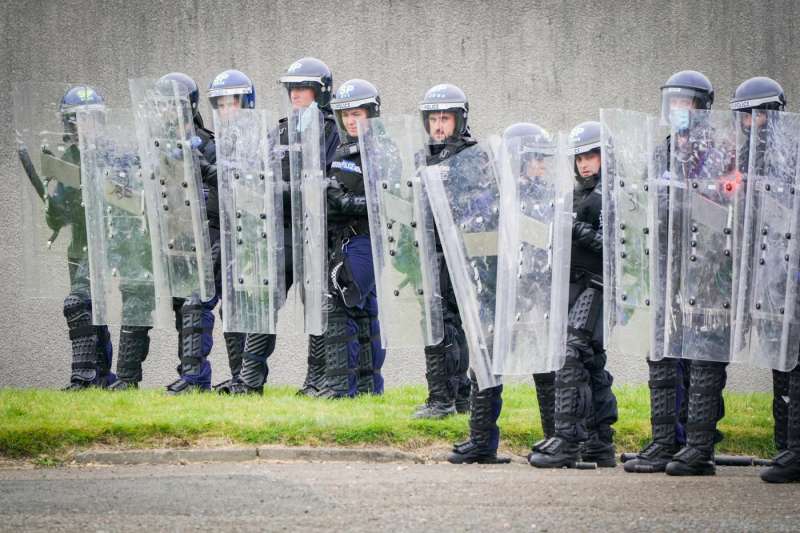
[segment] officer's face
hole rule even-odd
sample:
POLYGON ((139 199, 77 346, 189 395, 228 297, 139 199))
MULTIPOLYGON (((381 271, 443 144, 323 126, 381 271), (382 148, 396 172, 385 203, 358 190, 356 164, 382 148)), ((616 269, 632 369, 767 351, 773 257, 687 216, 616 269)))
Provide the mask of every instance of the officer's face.
POLYGON ((530 178, 534 178, 543 177, 545 174, 546 165, 545 164, 544 159, 534 158, 530 158, 527 162, 525 170, 525 175, 530 178))
POLYGON ((290 98, 293 109, 308 108, 315 100, 315 93, 313 89, 309 87, 295 87, 290 90, 290 98))
POLYGON ((575 162, 580 176, 586 178, 599 173, 601 162, 601 158, 600 154, 590 152, 588 153, 580 154, 576 155, 575 162))
POLYGON ((215 105, 220 117, 223 119, 230 119, 237 113, 240 108, 239 95, 227 95, 223 96, 217 97, 215 105))
POLYGON ((762 111, 757 111, 757 110, 753 113, 749 112, 743 113, 742 120, 742 125, 745 130, 749 130, 752 126, 753 122, 753 114, 755 114, 755 124, 757 129, 761 129, 766 123, 767 119, 767 114, 762 111))
POLYGON ((670 98, 669 102, 669 106, 670 110, 683 109, 695 109, 696 107, 694 99, 692 97, 684 96, 675 96, 670 98))
POLYGON ((454 134, 456 125, 456 118, 455 113, 444 111, 442 112, 433 112, 428 115, 428 124, 431 138, 435 141, 441 142, 454 134))
POLYGON ((341 113, 342 122, 346 131, 348 136, 353 137, 358 137, 358 124, 362 123, 362 130, 366 132, 366 128, 368 116, 367 110, 363 108, 344 109, 341 113))

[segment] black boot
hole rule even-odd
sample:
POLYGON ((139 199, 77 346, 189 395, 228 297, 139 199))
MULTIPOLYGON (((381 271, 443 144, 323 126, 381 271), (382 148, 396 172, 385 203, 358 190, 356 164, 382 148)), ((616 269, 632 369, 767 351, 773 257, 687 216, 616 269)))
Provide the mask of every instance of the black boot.
POLYGON ((69 336, 72 346, 72 359, 70 384, 61 390, 81 390, 92 386, 98 375, 97 355, 96 351, 98 340, 95 328, 92 324, 91 310, 88 298, 80 294, 69 294, 64 301, 63 311, 69 330, 69 336))
POLYGON ((204 336, 212 334, 204 326, 204 306, 199 297, 195 294, 182 305, 180 314, 182 325, 180 337, 180 361, 179 370, 180 378, 166 386, 167 393, 173 395, 185 394, 192 392, 204 392, 210 390, 211 369, 206 357, 203 344, 204 336))
POLYGON ((302 388, 296 394, 314 397, 318 395, 324 387, 325 375, 325 343, 324 336, 309 335, 308 345, 307 372, 302 388))
POLYGON ((788 445, 788 425, 790 372, 783 372, 776 370, 772 370, 773 382, 773 397, 772 408, 774 423, 774 441, 776 448, 779 452, 786 450, 788 445))
POLYGON ((564 366, 556 372, 555 387, 555 424, 554 437, 536 444, 528 459, 531 466, 543 468, 574 468, 580 457, 580 443, 588 439, 587 418, 591 413, 591 390, 589 384, 589 374, 582 363, 573 353, 567 356, 564 366))
POLYGON ((116 391, 136 389, 143 378, 142 365, 148 354, 150 342, 149 335, 150 327, 128 326, 122 326, 120 330, 119 345, 117 359, 117 380, 109 389, 116 391))
POLYGON ((502 385, 478 391, 477 384, 473 376, 471 411, 470 418, 470 441, 456 444, 448 457, 448 462, 455 464, 469 464, 473 463, 486 464, 493 464, 510 463, 510 458, 496 455, 499 442, 499 429, 496 423, 502 408, 502 385))
POLYGON ((639 452, 635 458, 624 463, 624 471, 632 473, 649 473, 664 472, 668 463, 679 449, 676 439, 676 427, 678 416, 676 408, 678 383, 677 360, 666 359, 658 361, 648 361, 650 379, 648 383, 650 394, 652 441, 639 452))
POLYGON ((694 361, 691 367, 688 400, 689 415, 687 427, 687 445, 676 454, 666 468, 666 474, 676 476, 715 475, 714 448, 717 437, 716 425, 722 411, 722 391, 724 387, 726 374, 725 363, 694 361))
POLYGON ((425 403, 412 414, 413 419, 440 419, 456 414, 454 403, 454 390, 450 382, 447 364, 447 350, 452 348, 453 344, 446 339, 437 345, 425 347, 426 377, 428 388, 428 397, 425 403))
POLYGON ((760 476, 763 481, 771 483, 783 483, 800 481, 800 365, 788 374, 789 379, 788 388, 788 398, 787 449, 779 453, 773 460, 773 465, 761 471, 760 476))
POLYGON ((455 409, 458 414, 466 414, 470 412, 470 399, 471 381, 465 372, 456 378, 455 391, 455 409))
POLYGON ((355 320, 358 327, 359 355, 358 361, 356 390, 357 394, 369 394, 373 392, 373 376, 374 370, 373 366, 372 333, 372 318, 366 314, 360 316, 355 320))
POLYGON ((229 363, 231 378, 213 386, 213 389, 220 393, 229 393, 230 386, 237 381, 242 367, 242 358, 247 335, 243 333, 225 332, 223 335, 225 342, 229 363))
POLYGON ((599 427, 595 430, 591 430, 588 440, 582 444, 581 455, 582 461, 592 463, 596 463, 598 467, 611 468, 616 467, 616 454, 613 439, 614 430, 609 427, 599 427))

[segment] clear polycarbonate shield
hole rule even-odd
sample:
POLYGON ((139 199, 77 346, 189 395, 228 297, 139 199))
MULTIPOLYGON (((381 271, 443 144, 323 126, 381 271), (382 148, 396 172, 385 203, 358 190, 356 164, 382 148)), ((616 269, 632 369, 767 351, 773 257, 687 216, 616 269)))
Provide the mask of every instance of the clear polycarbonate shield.
POLYGON ((410 114, 370 119, 359 127, 359 142, 368 210, 383 346, 388 348, 433 346, 441 342, 443 335, 441 300, 438 277, 439 269, 435 246, 435 229, 432 215, 422 181, 422 173, 425 167, 425 136, 418 117, 410 114))
POLYGON ((250 109, 236 109, 223 114, 215 110, 213 116, 216 134, 217 170, 220 205, 221 253, 223 276, 223 331, 269 334, 275 333, 278 313, 285 300, 282 181, 275 136, 269 133, 273 125, 266 111, 250 109))
POLYGON ((146 214, 144 187, 133 115, 129 109, 105 109, 79 111, 77 116, 81 158, 83 202, 85 206, 89 256, 93 322, 97 324, 136 326, 156 326, 169 327, 171 303, 164 286, 156 290, 156 280, 163 280, 163 275, 154 275, 154 268, 160 268, 159 262, 153 262, 152 245, 146 214))
POLYGON ((789 372, 796 366, 800 344, 800 310, 798 306, 799 257, 797 240, 800 221, 800 206, 796 192, 798 188, 798 156, 800 148, 800 115, 776 111, 754 110, 751 115, 740 119, 749 134, 745 210, 738 286, 734 341, 732 361, 789 372))
POLYGON ((569 271, 571 248, 573 178, 566 151, 566 136, 558 151, 555 143, 544 146, 535 138, 518 137, 504 140, 499 158, 501 202, 500 206, 496 314, 492 366, 494 375, 527 375, 558 370, 564 364, 569 296, 569 271))
MULTIPOLYGON (((62 300, 71 289, 89 293, 89 267, 86 237, 85 215, 81 197, 80 154, 74 108, 62 113, 61 99, 71 88, 79 86, 62 83, 16 83, 13 88, 13 115, 20 180, 19 185, 22 221, 20 250, 22 254, 23 295, 32 298, 62 300)), ((82 90, 87 93, 96 90, 86 86, 82 90)))
POLYGON ((603 213, 604 340, 606 352, 615 356, 639 356, 649 353, 652 341, 653 311, 651 296, 650 262, 653 215, 648 172, 651 156, 648 147, 648 114, 620 109, 600 109, 601 133, 603 213))
POLYGON ((326 192, 327 188, 324 128, 324 117, 316 105, 301 109, 290 109, 288 116, 288 131, 290 162, 290 180, 293 238, 293 266, 294 282, 299 288, 304 316, 304 333, 321 336, 327 328, 327 308, 328 290, 327 267, 327 230, 326 219, 327 205, 326 192))
POLYGON ((649 328, 651 339, 648 352, 648 359, 656 361, 664 358, 664 329, 666 313, 664 307, 666 299, 668 243, 669 201, 670 172, 669 167, 669 128, 661 124, 660 117, 647 117, 647 148, 648 158, 647 173, 650 214, 650 242, 649 265, 651 321, 649 328))
POLYGON ((690 359, 724 362, 729 361, 732 333, 733 263, 739 244, 734 233, 736 225, 735 192, 741 182, 736 163, 736 122, 731 111, 693 111, 689 112, 688 127, 673 127, 671 133, 671 174, 666 297, 665 356, 690 359))
POLYGON ((499 146, 499 138, 467 147, 428 168, 423 177, 456 297, 468 343, 470 363, 480 389, 495 386, 501 382, 492 370, 493 337, 495 332, 495 312, 500 195, 495 163, 495 152, 492 146, 499 146))
POLYGON ((175 82, 157 82, 147 79, 133 79, 129 83, 144 178, 148 220, 158 258, 164 267, 156 270, 165 274, 164 286, 168 287, 172 297, 188 297, 196 293, 204 302, 215 295, 212 258, 203 186, 197 156, 194 151, 200 143, 200 139, 195 133, 190 102, 185 90, 175 82))

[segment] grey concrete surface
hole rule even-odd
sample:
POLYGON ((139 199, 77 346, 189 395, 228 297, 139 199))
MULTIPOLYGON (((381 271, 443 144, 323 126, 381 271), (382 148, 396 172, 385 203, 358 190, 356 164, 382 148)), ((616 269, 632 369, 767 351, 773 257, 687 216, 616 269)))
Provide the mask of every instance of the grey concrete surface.
MULTIPOLYGON (((470 97, 472 130, 479 136, 495 133, 514 121, 535 121, 556 132, 595 116, 599 107, 623 107, 655 112, 659 104, 658 86, 674 71, 687 68, 702 69, 716 85, 718 103, 724 106, 735 85, 752 75, 770 75, 785 84, 792 110, 800 89, 799 3, 789 0, 750 2, 733 0, 713 1, 610 0, 575 2, 547 0, 477 1, 450 0, 354 2, 287 0, 229 2, 190 0, 163 2, 5 0, 0 19, 0 273, 0 386, 55 386, 65 384, 69 358, 61 303, 65 295, 54 278, 41 281, 53 287, 53 301, 28 301, 22 288, 20 185, 21 173, 13 152, 11 87, 14 81, 88 81, 106 89, 111 105, 127 106, 127 79, 180 70, 194 77, 203 88, 219 71, 234 67, 247 72, 256 82, 259 106, 278 111, 276 78, 293 60, 306 55, 319 56, 332 67, 336 83, 355 77, 370 79, 381 89, 385 113, 412 113, 427 87, 444 80, 460 85, 470 97)), ((151 353, 145 365, 145 386, 160 386, 173 379, 176 348, 174 332, 154 332, 151 353)), ((298 384, 302 379, 305 351, 305 339, 283 335, 272 361, 271 382, 298 384)), ((422 353, 400 350, 389 354, 385 368, 388 386, 424 381, 422 353)), ((647 376, 643 357, 609 361, 618 383, 644 382, 647 376)), ((766 388, 767 372, 733 368, 730 387, 745 390, 766 388)), ((227 375, 223 344, 219 327, 212 357, 216 382, 227 375)))
POLYGON ((362 464, 268 464, 256 462, 236 464, 208 464, 177 466, 89 467, 32 470, 28 468, 0 469, 0 531, 48 531, 210 530, 324 531, 333 529, 351 531, 676 531, 796 531, 799 506, 795 486, 768 485, 760 481, 755 468, 721 468, 716 477, 677 479, 662 475, 634 475, 624 473, 621 468, 590 471, 543 471, 517 464, 498 466, 362 464))

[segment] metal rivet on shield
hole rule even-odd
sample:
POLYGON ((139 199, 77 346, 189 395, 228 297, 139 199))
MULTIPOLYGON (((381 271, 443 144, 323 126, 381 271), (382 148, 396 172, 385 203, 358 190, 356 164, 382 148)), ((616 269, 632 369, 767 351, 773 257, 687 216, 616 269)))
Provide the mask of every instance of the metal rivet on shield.
POLYGON ((696 260, 696 256, 694 255, 690 255, 689 259, 691 260, 689 261, 695 262, 696 260))
POLYGON ((237 244, 241 245, 242 243, 243 245, 243 239, 237 239, 237 244))
POLYGON ((791 239, 791 233, 787 232, 785 235, 785 237, 787 240, 791 239))
POLYGON ((237 225, 236 228, 236 230, 240 232, 241 230, 242 232, 242 227, 241 225, 237 225))
POLYGON ((764 258, 760 258, 759 260, 759 264, 762 265, 766 264, 765 263, 765 259, 764 258))
POLYGON ((730 183, 725 183, 724 187, 726 191, 730 192, 731 191, 733 190, 733 185, 730 183))
POLYGON ((184 181, 183 182, 182 180, 181 185, 183 188, 187 188, 188 186, 188 182, 184 181))
POLYGON ((764 227, 761 232, 761 234, 765 236, 768 235, 768 228, 766 227, 764 227))
POLYGON ((650 305, 650 301, 649 299, 645 299, 644 302, 646 306, 649 306, 650 305))
POLYGON ((167 196, 167 192, 165 191, 161 193, 162 198, 166 198, 167 196))
POLYGON ((262 284, 266 286, 269 285, 269 280, 267 279, 263 279, 262 282, 262 284))
POLYGON ((196 248, 195 246, 191 246, 190 249, 192 252, 196 252, 196 248))
POLYGON ((395 296, 399 296, 399 290, 395 289, 393 292, 393 293, 395 296))
POLYGON ((795 189, 796 188, 792 187, 790 189, 790 194, 793 195, 795 194, 795 189))
POLYGON ((410 180, 409 179, 406 183, 406 184, 408 187, 412 187, 412 181, 410 180))
POLYGON ((190 206, 191 203, 190 200, 186 199, 188 200, 184 200, 186 201, 184 202, 186 206, 190 206))
POLYGON ((651 251, 647 248, 644 249, 644 254, 648 256, 649 256, 650 252, 651 251))
POLYGON ((162 186, 165 185, 166 185, 166 180, 162 178, 160 179, 159 180, 159 181, 162 186))
POLYGON ((732 252, 728 249, 725 249, 723 252, 726 257, 729 257, 731 253, 732 252))
POLYGON ((755 304, 755 308, 758 310, 762 309, 761 308, 761 303, 759 302, 755 304))
POLYGON ((785 309, 782 307, 780 309, 779 307, 779 312, 782 316, 785 312, 785 309))
POLYGON ((649 234, 649 229, 648 227, 644 227, 643 229, 643 233, 646 235, 649 234))
POLYGON ((722 306, 724 309, 728 309, 730 306, 731 305, 727 302, 724 302, 722 306))
POLYGON ((259 216, 261 220, 265 220, 267 217, 266 213, 260 213, 259 216))
POLYGON ((159 147, 159 142, 158 140, 154 140, 154 145, 155 147, 159 147))
POLYGON ((694 233, 696 233, 698 231, 698 227, 697 226, 693 224, 691 227, 691 231, 694 233))
POLYGON ((624 244, 623 245, 626 243, 626 239, 625 238, 621 238, 620 240, 620 244, 624 244))
POLYGON ((692 186, 693 190, 694 189, 698 188, 698 183, 696 182, 692 182, 691 186, 692 186))
POLYGON ((649 190, 649 186, 646 184, 643 185, 643 189, 646 193, 649 190))
POLYGON ((627 256, 626 252, 621 252, 620 255, 621 258, 626 258, 627 256))
POLYGON ((170 241, 167 246, 168 246, 169 249, 174 249, 174 242, 172 241, 170 241))
POLYGON ((176 146, 180 151, 182 148, 182 144, 181 142, 177 142, 176 145, 176 146))
POLYGON ((770 191, 771 189, 771 185, 769 184, 765 184, 765 189, 766 191, 770 191))
POLYGON ((234 179, 238 180, 239 178, 240 180, 240 175, 237 171, 237 173, 234 173, 234 179))
POLYGON ((410 227, 415 228, 417 227, 417 223, 415 221, 411 221, 410 223, 410 227))
POLYGON ((236 216, 237 220, 239 217, 240 219, 242 215, 241 211, 237 211, 235 216, 236 216))
POLYGON ((395 250, 390 250, 389 253, 390 256, 394 256, 396 254, 395 250))
POLYGON ((621 296, 621 300, 624 301, 628 300, 627 299, 627 295, 623 294, 621 296))
POLYGON ((387 229, 392 229, 393 225, 393 223, 392 222, 388 222, 387 225, 387 229))
POLYGON ((265 174, 263 173, 259 173, 259 179, 262 181, 266 180, 265 179, 265 174))
POLYGON ((164 206, 163 204, 163 209, 164 211, 168 211, 169 210, 169 206, 165 204, 164 206))
POLYGON ((387 240, 389 241, 387 242, 394 242, 395 240, 393 236, 388 236, 387 240))
POLYGON ((695 299, 693 298, 689 298, 688 302, 690 306, 693 306, 695 303, 695 299))
POLYGON ((384 182, 384 183, 381 184, 381 185, 383 189, 387 189, 388 188, 388 184, 384 182))
POLYGON ((690 240, 690 245, 691 247, 695 247, 697 246, 697 242, 696 240, 692 240, 691 242, 690 240))
POLYGON ((785 254, 784 258, 786 262, 790 260, 790 258, 789 254, 785 254))
POLYGON ((622 180, 619 181, 619 186, 622 187, 626 186, 625 185, 624 181, 622 180))
POLYGON ((240 277, 239 279, 238 277, 238 280, 239 284, 243 284, 244 283, 244 279, 240 277))
POLYGON ((416 247, 419 247, 419 245, 418 241, 415 240, 413 244, 415 248, 416 247))
POLYGON ((262 238, 265 239, 267 238, 267 232, 262 232, 261 235, 262 238))
POLYGON ((767 246, 766 243, 761 243, 760 245, 760 249, 762 250, 766 250, 767 246))
POLYGON ((731 233, 731 229, 727 227, 723 229, 723 233, 726 235, 730 235, 731 233))
POLYGON ((417 289, 417 294, 419 295, 423 295, 423 289, 417 289))

